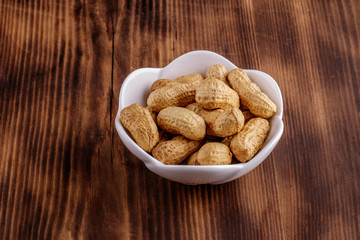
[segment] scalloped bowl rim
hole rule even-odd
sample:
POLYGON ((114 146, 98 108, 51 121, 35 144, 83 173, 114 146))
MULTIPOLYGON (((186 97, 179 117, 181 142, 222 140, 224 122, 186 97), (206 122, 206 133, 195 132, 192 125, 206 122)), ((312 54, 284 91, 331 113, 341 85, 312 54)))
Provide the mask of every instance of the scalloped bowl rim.
POLYGON ((189 52, 178 57, 163 68, 141 68, 134 71, 127 76, 122 85, 119 97, 119 108, 115 120, 115 126, 118 133, 125 146, 138 158, 143 161, 147 168, 156 174, 170 180, 190 185, 205 184, 219 184, 231 181, 244 175, 252 170, 265 160, 275 147, 282 135, 284 126, 282 121, 283 109, 283 102, 280 88, 271 76, 261 71, 244 69, 251 79, 258 84, 263 91, 277 104, 277 112, 270 120, 270 131, 272 138, 266 140, 264 145, 254 157, 246 163, 239 163, 228 165, 204 166, 174 165, 166 165, 157 160, 138 146, 128 134, 119 121, 120 111, 125 107, 136 102, 145 105, 146 98, 148 91, 142 92, 142 100, 135 94, 127 95, 127 91, 133 91, 134 94, 139 90, 139 84, 132 84, 140 79, 142 81, 140 86, 144 89, 149 89, 152 83, 156 80, 162 78, 168 78, 173 79, 179 76, 189 74, 195 72, 199 72, 205 76, 205 72, 208 66, 212 64, 220 63, 224 65, 228 71, 238 67, 224 57, 216 53, 209 51, 202 50, 189 52), (201 71, 192 69, 200 66, 192 63, 200 60, 204 65, 201 71), (267 85, 265 89, 259 85, 267 85), (259 82, 260 77, 264 82, 259 82))

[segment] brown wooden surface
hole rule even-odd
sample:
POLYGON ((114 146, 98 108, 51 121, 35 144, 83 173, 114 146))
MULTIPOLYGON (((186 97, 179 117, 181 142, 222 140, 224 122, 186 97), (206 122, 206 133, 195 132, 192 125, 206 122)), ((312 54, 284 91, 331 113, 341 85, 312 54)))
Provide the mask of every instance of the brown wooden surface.
POLYGON ((359 89, 360 71, 360 4, 357 0, 327 1, 323 0, 281 1, 144 1, 50 1, 0 0, 0 239, 360 239, 360 98, 359 89), (241 178, 222 185, 188 186, 168 181, 152 173, 124 147, 114 128, 114 121, 118 105, 118 95, 124 78, 133 70, 143 67, 162 67, 181 54, 198 49, 211 50, 224 56, 240 67, 265 71, 276 79, 283 93, 285 130, 282 138, 272 154, 258 168, 241 178))

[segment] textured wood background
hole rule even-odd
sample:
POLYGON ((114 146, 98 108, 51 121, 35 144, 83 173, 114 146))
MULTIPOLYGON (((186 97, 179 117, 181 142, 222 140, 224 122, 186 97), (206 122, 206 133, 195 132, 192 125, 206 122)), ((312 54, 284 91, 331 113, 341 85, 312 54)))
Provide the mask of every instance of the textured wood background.
POLYGON ((0 0, 0 239, 343 239, 360 239, 360 98, 359 89, 360 71, 360 4, 357 0, 247 1, 100 1, 94 0, 70 1, 50 1, 0 0), (181 54, 198 49, 211 50, 224 56, 240 67, 262 70, 275 78, 283 93, 285 130, 282 138, 272 154, 258 168, 241 178, 222 185, 187 186, 168 181, 152 173, 124 147, 114 128, 114 121, 118 105, 118 95, 124 78, 132 71, 141 67, 162 67, 181 54))

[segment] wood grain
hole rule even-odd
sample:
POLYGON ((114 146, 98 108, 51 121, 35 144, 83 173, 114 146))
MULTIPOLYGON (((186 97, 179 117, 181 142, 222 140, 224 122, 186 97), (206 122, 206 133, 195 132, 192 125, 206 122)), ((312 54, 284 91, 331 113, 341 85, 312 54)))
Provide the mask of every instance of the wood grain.
POLYGON ((149 0, 127 1, 73 0, 56 2, 52 1, 16 1, 2 0, 0 6, 0 239, 360 239, 360 120, 359 68, 360 64, 360 4, 356 1, 284 1, 153 1, 149 0), (152 173, 124 147, 114 128, 114 121, 118 105, 118 95, 124 78, 133 70, 143 67, 162 67, 183 53, 204 48, 219 53, 240 67, 265 71, 276 79, 283 93, 285 131, 277 147, 264 163, 240 179, 221 185, 188 186, 168 181, 152 173))

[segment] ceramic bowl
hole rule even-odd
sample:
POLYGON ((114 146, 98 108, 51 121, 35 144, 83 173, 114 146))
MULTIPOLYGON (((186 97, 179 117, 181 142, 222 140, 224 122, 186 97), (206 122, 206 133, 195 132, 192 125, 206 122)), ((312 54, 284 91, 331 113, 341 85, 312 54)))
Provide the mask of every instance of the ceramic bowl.
POLYGON ((279 140, 283 132, 283 123, 282 119, 283 111, 283 104, 281 92, 277 84, 273 78, 267 74, 263 72, 255 70, 245 70, 251 80, 255 82, 270 98, 277 106, 277 112, 273 117, 269 119, 270 125, 270 132, 262 147, 256 155, 248 163, 240 163, 228 165, 206 166, 170 165, 165 165, 154 158, 138 146, 123 127, 119 120, 121 110, 126 107, 134 103, 138 103, 145 106, 150 87, 155 80, 163 78, 174 79, 180 76, 197 72, 204 75, 209 66, 215 64, 221 64, 225 66, 228 72, 237 67, 227 59, 218 54, 208 51, 194 51, 185 54, 179 57, 174 60, 164 68, 143 68, 135 70, 127 76, 122 85, 119 98, 119 107, 115 121, 116 129, 125 146, 139 159, 144 162, 148 169, 158 175, 170 180, 181 183, 190 185, 205 184, 219 184, 231 181, 240 177, 251 171, 267 158, 268 155, 272 152, 279 140))

